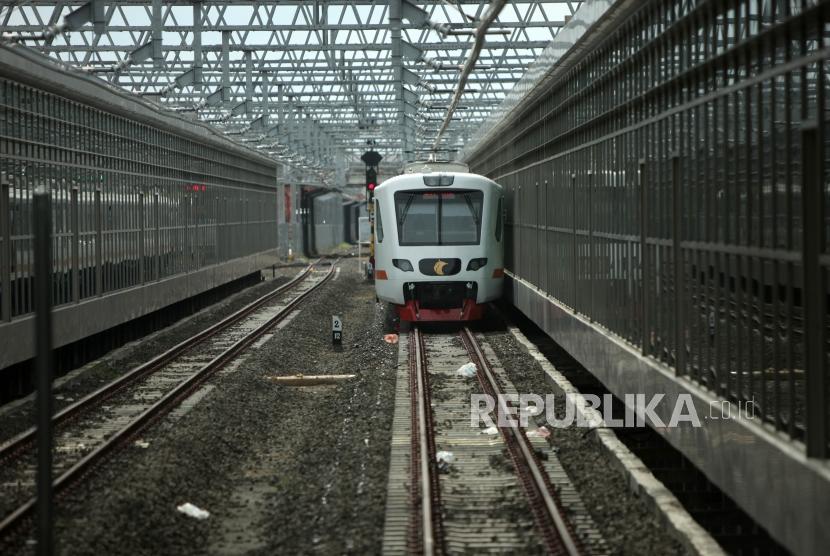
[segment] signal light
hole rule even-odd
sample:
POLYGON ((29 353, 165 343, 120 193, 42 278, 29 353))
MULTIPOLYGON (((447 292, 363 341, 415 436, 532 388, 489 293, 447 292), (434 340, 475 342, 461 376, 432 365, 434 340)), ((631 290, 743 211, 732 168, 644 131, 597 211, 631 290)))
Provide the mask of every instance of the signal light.
POLYGON ((366 171, 366 182, 367 188, 373 189, 377 183, 377 171, 372 167, 368 167, 366 171))

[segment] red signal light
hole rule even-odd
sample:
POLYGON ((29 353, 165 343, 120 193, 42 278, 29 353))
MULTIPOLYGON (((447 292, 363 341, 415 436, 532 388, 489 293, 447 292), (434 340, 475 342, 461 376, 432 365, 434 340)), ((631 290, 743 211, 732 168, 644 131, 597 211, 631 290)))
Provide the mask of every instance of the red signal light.
POLYGON ((373 191, 375 189, 376 185, 377 184, 372 183, 368 183, 367 186, 367 187, 369 191, 373 191))

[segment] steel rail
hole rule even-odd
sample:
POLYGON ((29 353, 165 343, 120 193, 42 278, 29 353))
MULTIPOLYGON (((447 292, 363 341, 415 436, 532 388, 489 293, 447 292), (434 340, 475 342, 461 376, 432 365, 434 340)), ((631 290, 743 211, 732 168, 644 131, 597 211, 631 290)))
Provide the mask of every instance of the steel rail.
MULTIPOLYGON (((166 365, 186 351, 233 325, 269 301, 295 287, 307 277, 316 263, 312 263, 293 279, 275 290, 264 295, 232 314, 148 361, 56 413, 52 419, 53 426, 59 425, 78 415, 84 409, 105 400, 134 381, 166 365)), ((0 445, 0 463, 35 440, 36 430, 33 426, 0 445)))
POLYGON ((432 504, 433 498, 433 464, 429 448, 430 428, 426 422, 431 418, 428 414, 429 404, 427 399, 429 395, 425 378, 425 358, 422 334, 418 328, 414 328, 411 335, 414 358, 410 359, 411 371, 415 370, 415 379, 417 387, 417 407, 418 435, 421 506, 421 530, 422 550, 424 555, 431 556, 435 553, 434 517, 432 504))
MULTIPOLYGON (((57 494, 116 449, 124 441, 128 439, 154 420, 173 408, 206 379, 236 357, 277 323, 289 314, 310 295, 331 278, 337 263, 335 260, 330 266, 328 273, 321 281, 286 305, 280 312, 239 340, 165 395, 125 427, 114 434, 102 444, 85 456, 53 482, 53 491, 57 494)), ((0 538, 4 537, 33 512, 36 504, 36 498, 31 498, 0 522, 0 538)), ((307 275, 313 265, 310 265, 296 280, 307 275)), ((242 310, 248 309, 253 303, 242 310)))
MULTIPOLYGON (((542 469, 531 445, 523 431, 515 419, 506 418, 507 427, 499 424, 499 430, 505 439, 512 456, 516 447, 520 451, 515 455, 521 457, 521 464, 526 466, 533 488, 557 534, 558 539, 548 539, 545 533, 543 524, 539 523, 550 552, 559 553, 563 552, 569 556, 577 556, 582 553, 577 542, 574 538, 558 504, 552 495, 546 472, 542 469)), ((509 409, 497 380, 477 340, 469 328, 465 327, 460 333, 462 341, 477 367, 477 374, 484 391, 495 397, 501 414, 507 417, 516 412, 509 409)), ((522 481, 524 473, 515 457, 514 463, 522 481)), ((526 491, 530 498, 537 498, 533 496, 526 491)), ((531 509, 535 509, 531 499, 531 509)))

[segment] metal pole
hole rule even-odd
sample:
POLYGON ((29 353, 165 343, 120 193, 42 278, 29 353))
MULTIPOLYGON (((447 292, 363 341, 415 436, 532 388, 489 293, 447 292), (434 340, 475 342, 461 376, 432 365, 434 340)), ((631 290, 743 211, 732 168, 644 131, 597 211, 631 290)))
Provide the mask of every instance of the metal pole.
POLYGON ((824 290, 824 272, 819 259, 823 250, 823 183, 822 144, 817 122, 813 121, 802 126, 802 165, 804 173, 802 212, 803 231, 802 246, 803 268, 803 288, 802 303, 804 310, 804 322, 803 327, 806 374, 806 449, 808 457, 828 458, 828 438, 826 396, 827 386, 825 353, 824 290))
POLYGON ((79 217, 79 188, 74 186, 71 190, 71 220, 72 234, 71 257, 72 301, 77 303, 80 299, 80 240, 79 217))
POLYGON ((146 237, 145 231, 146 227, 145 222, 145 210, 144 195, 143 191, 138 193, 139 213, 139 282, 143 284, 146 282, 146 269, 145 260, 146 256, 145 235, 146 237))
POLYGON ((153 59, 153 67, 157 69, 162 69, 164 64, 163 45, 162 14, 162 4, 161 0, 152 0, 152 6, 151 25, 152 29, 153 59))
POLYGON ((640 264, 641 298, 640 302, 641 312, 641 351, 643 355, 649 355, 649 336, 650 338, 648 307, 648 270, 647 235, 648 212, 646 170, 646 162, 642 158, 639 163, 640 197, 640 264))
POLYGON ((579 312, 578 301, 579 294, 578 291, 578 258, 577 235, 576 190, 576 174, 571 174, 571 200, 572 208, 571 212, 572 224, 572 290, 573 294, 572 301, 572 307, 575 312, 579 312))
POLYGON ((0 252, 0 312, 0 320, 8 322, 11 318, 11 307, 12 301, 11 288, 12 256, 10 233, 10 217, 9 184, 4 179, 0 186, 0 233, 2 241, 2 252, 0 252))
POLYGON ((154 230, 154 279, 159 280, 161 276, 161 258, 160 235, 159 201, 159 195, 158 191, 155 191, 153 197, 153 216, 154 220, 153 224, 154 230))
POLYGON ((51 217, 50 196, 46 188, 40 187, 34 193, 35 256, 35 307, 36 311, 35 326, 36 335, 37 429, 38 462, 37 473, 37 526, 38 536, 37 551, 40 556, 52 555, 54 551, 52 483, 52 399, 51 395, 52 365, 51 357, 52 341, 51 310, 51 217))
POLYGON ((588 285, 589 295, 588 303, 586 309, 587 316, 590 321, 594 321, 596 316, 595 309, 594 298, 596 291, 595 277, 594 224, 593 214, 594 210, 593 203, 593 193, 594 181, 593 170, 587 171, 587 191, 588 199, 587 206, 588 228, 588 263, 589 281, 588 285))
POLYGON ((96 235, 95 254, 95 291, 98 296, 103 295, 103 273, 102 264, 103 236, 102 230, 103 226, 102 203, 102 192, 99 188, 94 195, 95 219, 95 231, 96 235))
POLYGON ((677 374, 685 374, 685 350, 686 346, 683 305, 683 278, 682 233, 682 217, 680 171, 680 158, 678 154, 673 154, 671 158, 672 178, 672 183, 673 241, 674 291, 674 319, 675 369, 677 374))

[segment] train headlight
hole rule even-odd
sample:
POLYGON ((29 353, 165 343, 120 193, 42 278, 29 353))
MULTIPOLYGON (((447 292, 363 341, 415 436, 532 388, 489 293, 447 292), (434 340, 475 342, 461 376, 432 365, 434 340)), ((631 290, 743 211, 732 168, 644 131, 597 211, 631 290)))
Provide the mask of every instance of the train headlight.
POLYGON ((476 271, 483 267, 487 264, 487 258, 476 258, 470 260, 467 266, 467 271, 476 271))
POLYGON ((441 186, 441 187, 453 185, 454 181, 454 176, 450 175, 438 174, 434 174, 430 175, 426 175, 422 178, 425 186, 432 187, 441 186))
POLYGON ((415 271, 410 261, 405 259, 393 259, 393 266, 405 272, 410 272, 415 271))

